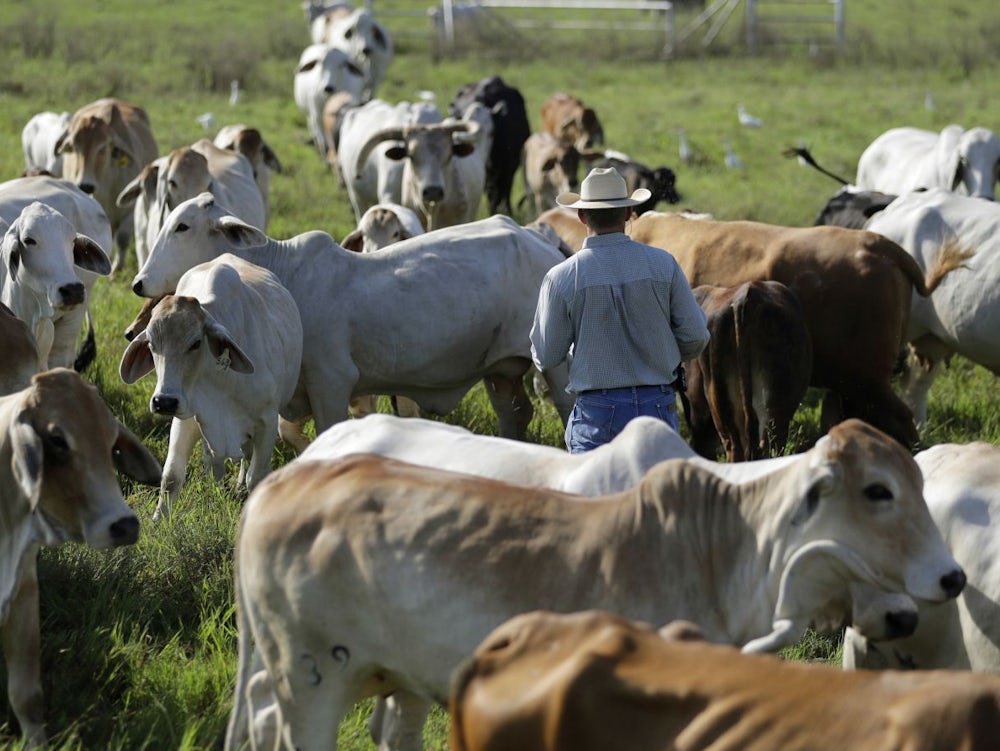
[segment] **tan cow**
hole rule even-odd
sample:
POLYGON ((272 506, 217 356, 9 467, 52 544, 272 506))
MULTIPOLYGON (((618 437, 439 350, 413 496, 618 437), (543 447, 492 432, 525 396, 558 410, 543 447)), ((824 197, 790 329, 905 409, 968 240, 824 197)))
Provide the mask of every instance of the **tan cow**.
POLYGON ((1000 677, 957 672, 846 673, 830 666, 787 662, 769 655, 743 655, 731 647, 701 642, 696 625, 674 622, 660 631, 606 612, 590 611, 565 615, 531 611, 496 628, 455 675, 450 703, 452 751, 603 751, 617 748, 632 751, 721 751, 728 748, 743 751, 995 751, 1000 745, 1000 677))
POLYGON ((132 234, 133 224, 131 209, 117 205, 116 198, 125 186, 138 175, 143 166, 156 159, 159 152, 146 111, 140 107, 115 98, 105 98, 93 102, 77 110, 72 117, 67 132, 57 144, 56 152, 63 156, 63 177, 93 196, 104 209, 110 221, 117 248, 113 255, 112 273, 122 267, 132 234))
POLYGON ((422 724, 431 700, 446 701, 451 672, 493 628, 516 614, 544 607, 563 612, 599 607, 653 623, 685 618, 699 622, 711 640, 739 644, 749 651, 771 651, 798 640, 809 623, 830 631, 852 615, 854 584, 941 602, 959 595, 965 577, 945 547, 922 499, 920 473, 909 453, 891 438, 856 420, 835 426, 813 449, 761 478, 736 485, 684 459, 655 465, 636 488, 582 503, 577 496, 443 471, 364 454, 328 461, 297 460, 263 480, 245 504, 236 552, 240 665, 226 748, 238 748, 249 731, 261 748, 278 732, 287 747, 334 749, 338 722, 358 699, 393 694, 392 721, 376 720, 381 748, 420 749, 422 724))
POLYGON ((549 97, 541 106, 541 130, 551 134, 566 145, 575 145, 578 150, 582 152, 604 143, 604 135, 602 126, 594 110, 585 106, 581 100, 569 94, 558 92, 549 97))
POLYGON ((791 421, 807 390, 812 368, 812 344, 798 298, 789 288, 779 282, 753 281, 734 287, 697 286, 692 292, 704 311, 711 336, 708 346, 698 357, 687 364, 688 390, 682 397, 685 413, 692 435, 691 445, 701 455, 715 460, 720 438, 728 461, 745 461, 765 458, 784 449, 791 421))
POLYGON ((677 259, 692 285, 734 286, 747 281, 772 280, 785 284, 798 295, 813 344, 813 366, 810 385, 831 391, 824 405, 824 429, 845 416, 866 420, 911 448, 919 440, 912 412, 892 390, 890 379, 906 335, 913 289, 927 297, 944 275, 966 259, 959 254, 940 254, 925 280, 921 268, 899 245, 876 233, 833 227, 792 228, 747 221, 703 221, 660 212, 648 212, 632 221, 632 239, 666 249, 677 259))
POLYGON ((538 132, 531 134, 524 144, 521 163, 524 185, 524 194, 518 205, 529 204, 529 210, 533 209, 536 216, 556 206, 556 198, 559 194, 579 190, 580 163, 602 157, 602 152, 581 151, 573 144, 563 142, 548 132, 538 132))
POLYGON ((531 225, 546 224, 553 228, 558 237, 574 252, 579 251, 587 235, 587 227, 579 219, 577 211, 557 206, 542 212, 531 225))
POLYGON ((217 134, 213 142, 215 146, 242 154, 250 162, 253 172, 253 176, 263 200, 265 212, 265 225, 269 218, 269 193, 272 173, 281 173, 283 168, 276 154, 263 137, 259 130, 242 124, 224 126, 217 134))
POLYGON ((38 370, 38 353, 34 338, 26 323, 16 316, 7 306, 0 302, 0 351, 4 352, 0 360, 0 396, 19 391, 27 386, 31 378, 38 370))
POLYGON ((28 388, 0 399, 0 629, 8 674, 8 693, 13 711, 29 744, 44 745, 42 684, 40 675, 37 555, 40 545, 56 546, 69 541, 83 542, 97 549, 133 544, 139 536, 139 520, 123 499, 115 470, 146 484, 159 484, 160 465, 139 440, 114 417, 94 388, 73 371, 57 368, 34 376, 28 388))

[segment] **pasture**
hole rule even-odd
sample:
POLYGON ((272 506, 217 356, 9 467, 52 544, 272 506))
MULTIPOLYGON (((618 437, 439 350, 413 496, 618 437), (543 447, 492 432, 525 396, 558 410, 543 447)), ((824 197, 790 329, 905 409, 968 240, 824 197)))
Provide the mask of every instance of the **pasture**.
MULTIPOLYGON (((1000 129, 1000 104, 994 92, 1000 46, 1000 7, 989 0, 953 4, 921 0, 848 4, 847 55, 842 59, 796 46, 774 47, 755 59, 743 56, 735 16, 716 46, 669 61, 634 57, 623 39, 606 45, 593 33, 574 48, 479 49, 460 59, 434 59, 427 38, 404 33, 406 23, 430 28, 424 14, 386 19, 397 39, 396 57, 378 95, 392 103, 431 90, 444 108, 459 86, 497 72, 522 91, 534 126, 542 100, 557 90, 570 91, 598 110, 608 145, 652 166, 667 164, 675 170, 683 207, 713 213, 718 219, 750 219, 778 224, 807 225, 838 185, 780 153, 802 141, 825 168, 851 179, 863 148, 885 129, 906 124, 938 131, 951 122, 1000 129), (697 156, 689 166, 678 161, 678 128, 684 128, 697 156), (758 130, 741 129, 735 114, 738 102, 765 122, 758 130), (728 137, 745 166, 737 173, 723 165, 723 137, 728 137), (936 107, 924 105, 930 91, 936 107)), ((218 487, 196 468, 170 520, 152 525, 155 489, 124 488, 144 527, 138 545, 108 553, 72 546, 42 553, 40 563, 43 672, 49 732, 57 749, 209 749, 221 747, 236 669, 231 556, 234 534, 245 492, 235 491, 235 471, 218 487)), ((16 178, 23 169, 19 132, 34 112, 73 110, 101 96, 117 96, 145 107, 162 153, 208 134, 195 119, 211 111, 217 127, 240 121, 259 128, 286 168, 272 180, 270 235, 280 239, 318 228, 341 240, 355 225, 345 192, 308 143, 305 118, 292 101, 292 71, 309 35, 299 3, 256 0, 72 3, 67 0, 7 0, 0 27, 0 179, 16 178), (236 106, 228 103, 231 79, 239 79, 242 94, 236 106)), ((127 286, 137 268, 133 254, 123 274, 98 282, 95 294, 98 360, 87 372, 115 413, 163 460, 170 423, 149 413, 152 376, 126 388, 118 376, 124 329, 140 305, 127 286)), ((995 408, 996 378, 982 368, 956 357, 935 383, 921 443, 1000 441, 1000 412, 995 408)), ((495 432, 495 420, 480 387, 447 419, 484 433, 495 432)), ((810 396, 794 423, 789 451, 809 447, 818 435, 818 403, 810 396)), ((561 446, 561 428, 553 408, 539 404, 528 434, 535 441, 561 446)), ((344 749, 370 748, 364 711, 345 720, 340 739, 344 749)), ((0 743, 17 747, 5 689, 0 691, 0 743)), ((436 711, 428 731, 428 748, 445 748, 447 717, 436 711)), ((835 645, 826 640, 802 645, 796 656, 828 657, 835 645)), ((278 447, 275 466, 292 459, 292 451, 278 447)), ((391 4, 420 11, 426 8, 410 0, 391 4)), ((522 192, 517 176, 514 203, 522 192)))

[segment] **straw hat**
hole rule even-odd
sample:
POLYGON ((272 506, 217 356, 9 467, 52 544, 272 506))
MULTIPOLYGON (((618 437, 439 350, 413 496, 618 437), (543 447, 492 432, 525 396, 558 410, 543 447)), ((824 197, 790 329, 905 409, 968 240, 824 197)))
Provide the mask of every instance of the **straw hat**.
POLYGON ((624 178, 613 168, 593 168, 581 185, 581 193, 567 192, 558 195, 556 201, 560 206, 573 209, 594 209, 628 207, 643 203, 651 197, 651 192, 644 188, 637 188, 629 198, 624 178))

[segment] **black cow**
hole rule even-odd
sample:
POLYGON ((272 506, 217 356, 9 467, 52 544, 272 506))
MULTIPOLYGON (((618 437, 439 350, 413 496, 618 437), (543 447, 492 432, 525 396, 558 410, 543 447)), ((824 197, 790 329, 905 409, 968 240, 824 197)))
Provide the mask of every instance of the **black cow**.
POLYGON ((523 97, 517 89, 509 86, 498 76, 491 76, 460 88, 449 108, 452 116, 459 118, 471 102, 479 102, 491 110, 494 126, 493 141, 486 163, 486 179, 485 190, 489 205, 490 214, 501 213, 512 214, 510 195, 515 173, 521 161, 522 148, 531 132, 523 97))
POLYGON ((664 201, 674 205, 682 200, 675 187, 676 176, 672 169, 665 166, 651 168, 636 161, 622 153, 609 150, 605 152, 604 158, 591 163, 591 168, 601 168, 614 167, 625 180, 629 194, 638 188, 647 188, 653 195, 645 202, 635 207, 635 215, 640 215, 655 208, 657 202, 664 201))
POLYGON ((863 229, 871 216, 886 208, 897 196, 869 190, 860 190, 850 185, 845 185, 829 199, 817 214, 814 225, 833 225, 853 229, 863 229))

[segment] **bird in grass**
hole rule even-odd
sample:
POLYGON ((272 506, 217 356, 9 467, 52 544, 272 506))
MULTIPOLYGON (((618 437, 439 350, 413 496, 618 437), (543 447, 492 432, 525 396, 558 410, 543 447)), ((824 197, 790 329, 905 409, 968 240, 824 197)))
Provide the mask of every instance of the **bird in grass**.
POLYGON ((195 118, 196 122, 202 126, 206 130, 210 130, 214 127, 215 121, 214 115, 210 112, 205 112, 195 118))
POLYGON ((751 128, 758 128, 763 125, 763 121, 759 118, 755 117, 747 112, 743 104, 738 104, 738 118, 741 125, 751 128))
POLYGON ((725 153, 725 166, 730 169, 739 170, 743 170, 743 164, 741 160, 732 149, 730 139, 727 137, 723 137, 723 142, 725 153))
POLYGON ((928 111, 932 111, 936 110, 936 106, 934 98, 932 92, 928 91, 925 97, 925 107, 928 111))
POLYGON ((694 154, 689 144, 684 128, 678 128, 679 146, 679 157, 682 163, 690 163, 693 159, 694 154))
POLYGON ((240 95, 239 81, 234 78, 231 82, 231 88, 229 100, 229 105, 234 106, 238 103, 240 95))

